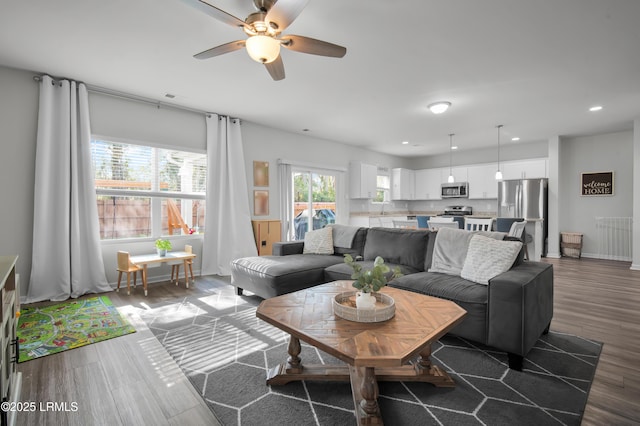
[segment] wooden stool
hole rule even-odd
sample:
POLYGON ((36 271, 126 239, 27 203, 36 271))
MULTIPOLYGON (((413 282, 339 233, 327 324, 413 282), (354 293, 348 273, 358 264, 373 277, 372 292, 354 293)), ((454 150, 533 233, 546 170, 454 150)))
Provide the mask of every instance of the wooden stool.
MULTIPOLYGON (((117 269, 119 273, 117 287, 116 292, 119 292, 121 282, 122 274, 126 272, 127 286, 127 294, 130 295, 130 275, 133 271, 133 283, 135 288, 136 284, 137 271, 142 271, 142 275, 144 273, 143 268, 131 263, 129 253, 124 251, 118 251, 117 256, 117 269)), ((144 274, 143 278, 144 281, 144 274)))

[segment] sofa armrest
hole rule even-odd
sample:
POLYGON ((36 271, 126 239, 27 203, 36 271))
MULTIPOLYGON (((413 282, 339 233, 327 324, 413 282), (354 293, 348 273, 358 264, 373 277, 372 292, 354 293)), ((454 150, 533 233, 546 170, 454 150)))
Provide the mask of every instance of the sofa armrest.
POLYGON ((517 355, 525 356, 549 325, 553 315, 553 267, 549 264, 538 262, 525 262, 514 267, 508 271, 495 277, 489 281, 488 302, 488 330, 487 343, 491 346, 497 347, 517 355))
POLYGON ((304 241, 288 241, 286 242, 279 242, 273 243, 272 248, 272 254, 275 256, 282 256, 296 254, 302 254, 304 246, 304 241))

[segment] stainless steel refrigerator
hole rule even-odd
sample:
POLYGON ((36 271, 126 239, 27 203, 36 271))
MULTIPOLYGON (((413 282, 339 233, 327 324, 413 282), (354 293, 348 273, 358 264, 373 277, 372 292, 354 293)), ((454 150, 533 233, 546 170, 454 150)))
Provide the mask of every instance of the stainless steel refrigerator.
MULTIPOLYGON (((548 232, 547 215, 548 209, 547 205, 548 197, 548 179, 527 179, 505 180, 498 183, 498 217, 514 217, 523 218, 527 220, 538 219, 543 219, 544 238, 542 242, 546 242, 548 232)), ((546 249, 543 249, 542 256, 546 255, 546 249)))

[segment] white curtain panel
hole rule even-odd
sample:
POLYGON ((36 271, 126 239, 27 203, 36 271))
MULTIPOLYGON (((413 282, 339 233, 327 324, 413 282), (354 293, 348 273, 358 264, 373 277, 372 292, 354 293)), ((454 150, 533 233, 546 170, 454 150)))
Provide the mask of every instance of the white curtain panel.
POLYGON ((97 207, 90 157, 90 133, 88 94, 84 84, 66 80, 54 81, 50 76, 43 76, 41 84, 38 122, 34 196, 34 211, 32 265, 30 281, 27 296, 27 303, 48 300, 57 301, 75 298, 87 293, 106 292, 112 290, 106 279, 100 243, 97 207))
POLYGON ((280 189, 280 208, 282 224, 282 241, 289 241, 293 239, 294 231, 292 226, 293 220, 293 185, 292 180, 291 165, 281 162, 278 165, 278 170, 280 189))
POLYGON ((232 260, 242 257, 258 256, 251 223, 251 214, 242 142, 240 120, 212 114, 206 117, 207 139, 207 157, 208 165, 205 229, 202 258, 202 274, 231 275, 230 265, 232 260))

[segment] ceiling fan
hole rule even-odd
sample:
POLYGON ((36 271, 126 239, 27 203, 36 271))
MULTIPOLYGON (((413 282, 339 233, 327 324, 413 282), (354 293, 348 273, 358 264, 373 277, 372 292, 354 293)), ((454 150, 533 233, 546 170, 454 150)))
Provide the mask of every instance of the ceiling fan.
POLYGON ((198 59, 206 59, 238 50, 245 46, 250 57, 256 61, 264 64, 271 77, 277 81, 285 78, 284 66, 280 53, 281 46, 294 51, 322 56, 342 58, 346 53, 346 48, 338 45, 307 37, 295 35, 280 35, 284 30, 295 20, 310 0, 252 0, 258 11, 251 13, 244 21, 202 0, 181 0, 191 6, 223 22, 236 27, 241 27, 249 38, 245 40, 238 40, 217 46, 194 55, 198 59))

